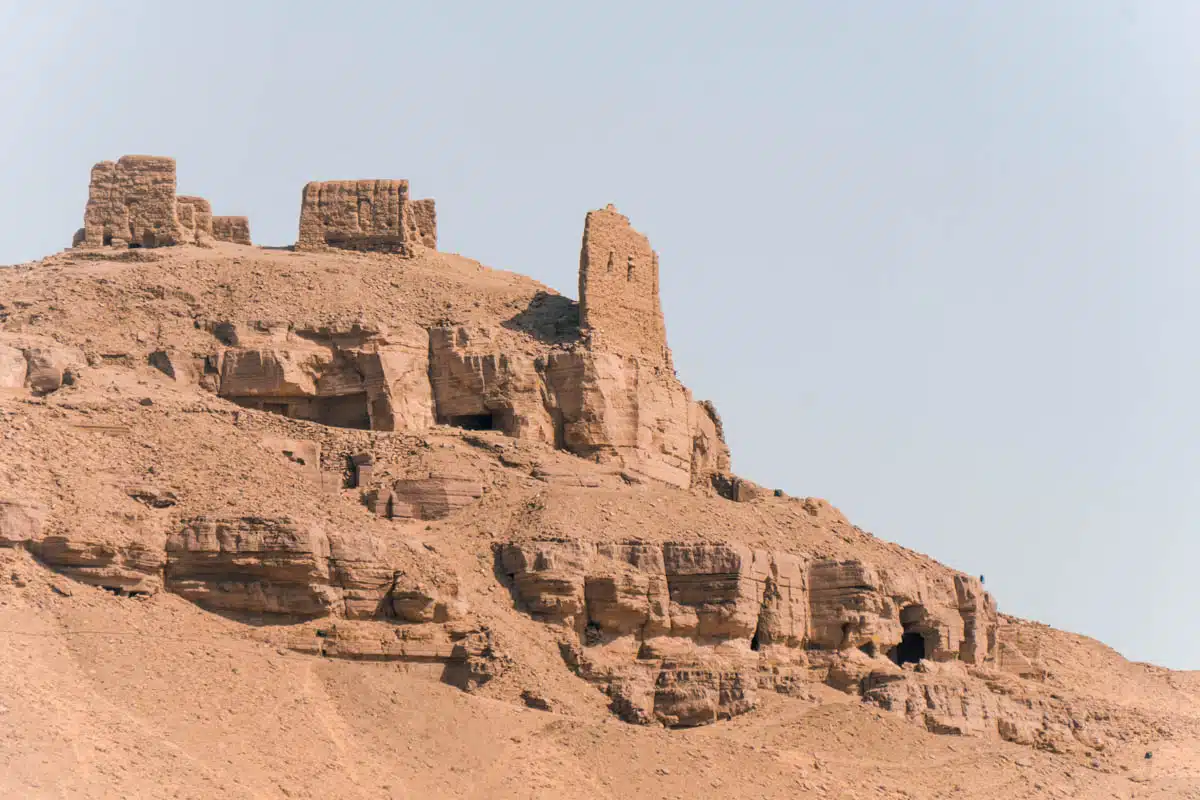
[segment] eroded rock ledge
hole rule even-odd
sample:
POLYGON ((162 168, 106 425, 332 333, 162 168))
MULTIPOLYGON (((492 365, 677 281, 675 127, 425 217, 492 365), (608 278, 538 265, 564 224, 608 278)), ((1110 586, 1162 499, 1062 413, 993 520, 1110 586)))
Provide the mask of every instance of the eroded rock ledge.
POLYGON ((603 686, 612 699, 613 710, 628 721, 693 726, 752 709, 759 687, 795 692, 813 670, 833 671, 835 655, 853 650, 873 660, 915 663, 924 659, 981 664, 988 656, 997 625, 995 605, 975 578, 962 575, 892 574, 857 561, 816 560, 784 552, 751 549, 735 543, 596 544, 573 541, 538 541, 507 544, 497 549, 498 570, 509 580, 517 603, 536 618, 562 627, 564 658, 580 675, 603 686))

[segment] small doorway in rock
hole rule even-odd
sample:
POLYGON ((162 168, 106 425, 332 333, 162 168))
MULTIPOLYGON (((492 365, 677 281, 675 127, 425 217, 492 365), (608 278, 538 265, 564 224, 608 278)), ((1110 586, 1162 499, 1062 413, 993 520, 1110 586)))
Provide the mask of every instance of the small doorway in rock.
POLYGON ((898 617, 902 627, 902 637, 901 642, 889 650, 888 654, 892 661, 901 666, 910 663, 915 664, 928 657, 931 649, 937 648, 938 638, 936 629, 930 626, 929 615, 924 606, 917 604, 904 607, 898 617))
POLYGON ((365 430, 371 430, 369 407, 366 393, 353 394, 318 398, 313 403, 315 421, 327 426, 365 430))
POLYGON ((493 413, 486 413, 484 414, 458 415, 448 417, 447 422, 450 426, 457 427, 465 430, 478 431, 499 430, 498 423, 493 413))
POLYGON ((925 639, 921 633, 913 631, 903 633, 901 643, 891 650, 892 660, 898 665, 902 666, 909 663, 918 663, 925 658, 925 639))

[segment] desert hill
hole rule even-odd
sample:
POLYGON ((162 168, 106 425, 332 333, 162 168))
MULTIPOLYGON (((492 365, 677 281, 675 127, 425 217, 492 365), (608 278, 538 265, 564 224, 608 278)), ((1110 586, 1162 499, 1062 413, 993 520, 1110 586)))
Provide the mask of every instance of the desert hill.
POLYGON ((406 181, 342 181, 305 186, 295 248, 254 247, 246 218, 214 217, 207 199, 177 194, 171 159, 131 156, 95 167, 84 225, 67 251, 0 271, 0 687, 0 790, 9 797, 677 797, 1200 797, 1200 677, 1127 661, 1098 642, 1004 615, 979 580, 857 528, 825 500, 788 496, 737 478, 715 407, 692 397, 673 369, 657 287, 672 274, 627 219, 610 206, 585 217, 578 302, 522 276, 437 250, 435 203, 410 199, 406 181))

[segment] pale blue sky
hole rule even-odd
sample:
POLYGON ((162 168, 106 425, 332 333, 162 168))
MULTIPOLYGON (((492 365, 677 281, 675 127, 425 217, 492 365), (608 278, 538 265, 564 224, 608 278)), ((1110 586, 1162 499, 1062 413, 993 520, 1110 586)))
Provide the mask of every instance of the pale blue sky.
POLYGON ((217 213, 249 214, 257 242, 294 242, 301 186, 313 178, 408 177, 416 195, 437 198, 441 247, 531 275, 574 297, 583 213, 612 201, 650 236, 661 257, 663 304, 680 377, 722 412, 738 473, 765 484, 830 499, 862 527, 986 578, 1004 611, 1099 637, 1131 658, 1200 669, 1198 562, 1200 555, 1200 391, 1195 354, 1200 337, 1200 47, 1200 3, 1181 1, 811 2, 748 4, 278 2, 0 2, 0 264, 32 259, 64 247, 81 222, 90 165, 130 152, 176 156, 181 190, 211 198, 217 213))

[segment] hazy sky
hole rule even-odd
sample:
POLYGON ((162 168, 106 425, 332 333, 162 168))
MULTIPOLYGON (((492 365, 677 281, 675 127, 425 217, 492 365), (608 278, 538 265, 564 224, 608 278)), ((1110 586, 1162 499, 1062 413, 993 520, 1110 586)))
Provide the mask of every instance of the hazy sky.
POLYGON ((416 195, 437 198, 441 247, 531 275, 573 297, 584 212, 613 201, 648 236, 660 254, 663 301, 679 376, 721 411, 739 474, 790 493, 826 497, 866 529, 985 578, 1003 611, 1098 637, 1134 659, 1199 669, 1200 379, 1197 375, 1200 285, 1200 2, 1175 2, 803 2, 750 4, 544 3, 242 2, 9 2, 0 5, 0 264, 29 260, 63 248, 81 223, 90 165, 131 152, 175 156, 182 192, 207 196, 219 214, 249 214, 256 242, 294 242, 302 185, 312 179, 407 177, 416 195))

